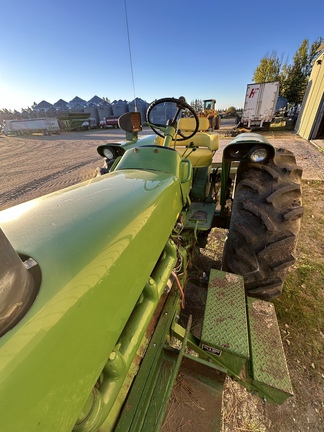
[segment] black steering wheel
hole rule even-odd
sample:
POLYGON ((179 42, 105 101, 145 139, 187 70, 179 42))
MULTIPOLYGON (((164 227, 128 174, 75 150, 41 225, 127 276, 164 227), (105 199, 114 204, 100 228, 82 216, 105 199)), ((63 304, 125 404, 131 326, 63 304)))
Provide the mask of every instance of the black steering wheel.
POLYGON ((195 120, 195 128, 193 132, 188 135, 184 135, 181 131, 177 131, 177 135, 181 135, 181 138, 172 138, 173 142, 174 140, 181 141, 186 140, 192 137, 197 133, 199 126, 199 120, 197 115, 194 109, 188 104, 186 102, 184 97, 180 97, 179 99, 173 98, 165 98, 159 99, 151 103, 147 110, 146 116, 146 120, 153 131, 164 139, 165 135, 161 132, 169 125, 173 125, 176 129, 176 124, 181 111, 188 109, 193 116, 195 120), (156 106, 165 103, 173 103, 176 105, 177 109, 174 115, 173 119, 168 120, 166 124, 159 124, 151 122, 150 118, 152 111, 156 106), (156 128, 161 129, 157 130, 156 128))

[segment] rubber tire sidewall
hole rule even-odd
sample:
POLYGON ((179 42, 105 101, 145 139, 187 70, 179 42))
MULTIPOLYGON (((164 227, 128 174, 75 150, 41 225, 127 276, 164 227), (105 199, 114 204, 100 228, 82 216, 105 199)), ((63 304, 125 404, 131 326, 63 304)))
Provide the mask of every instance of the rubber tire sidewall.
POLYGON ((243 276, 247 294, 254 297, 269 300, 281 294, 284 280, 291 266, 295 260, 294 256, 300 227, 300 222, 303 211, 301 203, 301 168, 297 167, 294 155, 288 150, 278 149, 275 158, 263 165, 252 163, 241 163, 238 169, 235 194, 232 206, 232 213, 228 235, 225 245, 223 257, 223 270, 243 276))

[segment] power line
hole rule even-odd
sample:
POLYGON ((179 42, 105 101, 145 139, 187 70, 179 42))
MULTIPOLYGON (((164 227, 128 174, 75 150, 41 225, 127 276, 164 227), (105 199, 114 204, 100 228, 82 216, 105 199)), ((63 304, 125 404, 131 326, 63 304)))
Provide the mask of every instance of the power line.
POLYGON ((130 64, 132 81, 134 96, 135 112, 137 112, 136 94, 135 90, 135 86, 133 68, 132 58, 131 49, 130 38, 128 21, 127 8, 126 4, 126 0, 124 0, 125 11, 126 23, 127 32, 128 40, 129 54, 130 60, 130 64))

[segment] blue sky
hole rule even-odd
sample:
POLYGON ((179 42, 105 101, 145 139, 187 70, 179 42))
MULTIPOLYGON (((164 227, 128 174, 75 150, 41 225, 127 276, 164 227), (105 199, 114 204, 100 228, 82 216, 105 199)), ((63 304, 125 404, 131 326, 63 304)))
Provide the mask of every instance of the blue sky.
MULTIPOLYGON (((323 36, 324 5, 323 0, 266 2, 252 1, 226 1, 208 0, 201 2, 190 0, 126 0, 127 7, 135 86, 135 96, 150 102, 156 98, 185 96, 189 103, 195 99, 216 98, 218 108, 242 107, 247 84, 252 82, 253 73, 261 58, 274 52, 290 62, 303 40, 308 38, 311 43, 323 36)), ((134 99, 126 25, 124 0, 109 0, 92 2, 88 0, 59 0, 51 1, 29 0, 1 1, 1 26, 0 109, 4 108, 20 110, 43 100, 54 103, 61 98, 68 102, 76 96, 89 101, 94 95, 112 100, 119 99, 130 101, 134 99)))

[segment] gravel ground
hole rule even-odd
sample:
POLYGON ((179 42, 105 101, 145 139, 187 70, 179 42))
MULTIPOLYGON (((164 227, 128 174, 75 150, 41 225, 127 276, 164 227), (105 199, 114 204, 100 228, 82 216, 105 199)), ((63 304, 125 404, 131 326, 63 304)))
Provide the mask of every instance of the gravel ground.
MULTIPOLYGON (((297 164, 303 168, 303 180, 324 180, 324 152, 320 151, 320 149, 310 142, 300 137, 292 132, 273 133, 270 132, 261 134, 276 148, 284 148, 293 152, 296 158, 297 164)), ((220 139, 220 152, 216 152, 214 159, 215 163, 221 161, 222 152, 224 148, 231 140, 231 138, 220 139)))
MULTIPOLYGON (((0 181, 0 210, 11 206, 92 178, 96 167, 102 165, 102 160, 96 151, 97 145, 109 142, 117 142, 124 139, 124 131, 108 129, 73 133, 64 133, 50 136, 8 137, 0 135, 1 160, 0 181)), ((297 162, 303 169, 303 179, 324 180, 324 153, 311 143, 290 132, 272 133, 262 133, 275 147, 281 147, 289 149, 295 154, 297 162)), ((231 138, 224 138, 224 131, 220 131, 220 147, 214 158, 214 162, 220 162, 223 149, 231 140, 231 138)), ((151 129, 145 129, 140 135, 146 135, 151 133, 151 129)))

